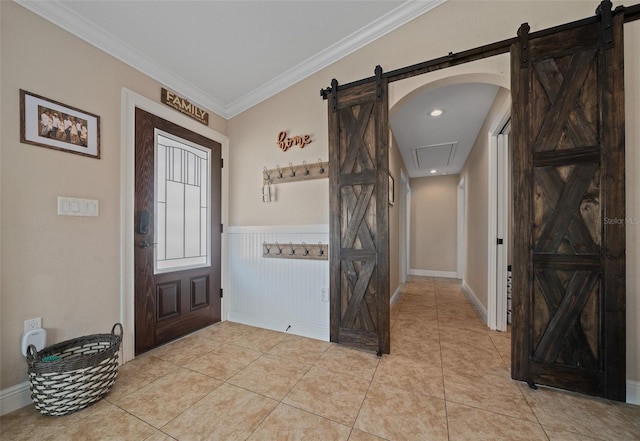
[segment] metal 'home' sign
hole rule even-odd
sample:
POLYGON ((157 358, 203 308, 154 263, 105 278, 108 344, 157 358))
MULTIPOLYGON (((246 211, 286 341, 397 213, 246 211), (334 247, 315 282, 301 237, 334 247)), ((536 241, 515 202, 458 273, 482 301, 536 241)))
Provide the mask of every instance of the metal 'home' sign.
POLYGON ((161 89, 161 102, 177 110, 208 126, 209 116, 208 112, 189 102, 188 100, 177 95, 172 91, 162 88, 161 89))

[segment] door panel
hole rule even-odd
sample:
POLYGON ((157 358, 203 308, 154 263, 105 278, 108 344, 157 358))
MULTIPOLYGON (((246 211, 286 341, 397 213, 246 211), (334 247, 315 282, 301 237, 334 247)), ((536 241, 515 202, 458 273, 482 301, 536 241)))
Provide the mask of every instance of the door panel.
POLYGON ((333 88, 335 108, 329 107, 330 202, 331 212, 331 341, 383 353, 389 353, 389 272, 388 227, 388 161, 387 84, 383 81, 378 87, 374 82, 338 92, 336 82, 333 88))
POLYGON ((625 287, 624 226, 610 219, 624 219, 624 114, 622 16, 614 16, 613 48, 603 48, 601 23, 591 23, 530 40, 522 39, 528 28, 521 27, 521 43, 512 47, 513 148, 514 230, 512 369, 512 378, 625 401, 625 287))
POLYGON ((220 287, 220 256, 221 144, 136 108, 136 158, 135 201, 136 222, 135 247, 135 313, 136 355, 154 347, 219 321, 221 316, 220 287))
POLYGON ((210 279, 208 275, 206 276, 202 276, 196 277, 191 279, 190 287, 191 299, 191 309, 192 311, 200 308, 207 307, 210 301, 209 296, 210 291, 209 284, 210 279))

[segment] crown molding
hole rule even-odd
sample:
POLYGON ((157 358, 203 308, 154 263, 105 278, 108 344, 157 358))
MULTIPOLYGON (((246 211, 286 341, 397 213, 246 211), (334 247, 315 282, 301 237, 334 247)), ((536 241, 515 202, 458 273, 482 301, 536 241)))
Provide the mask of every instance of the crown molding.
POLYGON ((208 109, 228 119, 226 106, 206 93, 150 59, 144 54, 136 50, 126 43, 92 23, 87 21, 74 10, 57 0, 40 1, 30 0, 13 0, 32 12, 130 66, 182 95, 196 104, 208 109))
POLYGON ((247 94, 230 103, 227 109, 231 118, 244 111, 293 85, 372 42, 447 1, 447 0, 409 0, 390 12, 302 62, 247 94))
POLYGON ((58 0, 41 1, 31 0, 13 0, 18 4, 110 55, 177 92, 195 103, 208 109, 228 120, 317 72, 445 2, 447 0, 409 0, 370 24, 353 33, 241 97, 226 105, 152 60, 129 45, 91 23, 85 21, 83 17, 58 0))

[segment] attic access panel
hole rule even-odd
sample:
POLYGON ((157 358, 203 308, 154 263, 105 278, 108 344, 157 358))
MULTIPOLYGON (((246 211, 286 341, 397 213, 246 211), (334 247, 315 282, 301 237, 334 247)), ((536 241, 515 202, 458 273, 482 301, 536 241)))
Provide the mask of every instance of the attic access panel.
POLYGON ((448 143, 431 145, 417 148, 414 149, 414 156, 417 168, 423 170, 427 170, 451 165, 453 161, 458 143, 456 142, 450 142, 448 143))

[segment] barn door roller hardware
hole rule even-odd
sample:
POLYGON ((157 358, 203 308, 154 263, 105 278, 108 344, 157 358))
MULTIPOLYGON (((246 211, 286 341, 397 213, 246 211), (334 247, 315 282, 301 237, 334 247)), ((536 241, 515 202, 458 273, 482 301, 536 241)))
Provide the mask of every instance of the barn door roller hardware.
POLYGON ((382 93, 382 76, 383 70, 381 66, 377 65, 375 69, 376 87, 376 99, 377 101, 381 101, 383 96, 382 93))
POLYGON ((614 47, 613 40, 613 31, 612 14, 611 7, 612 9, 612 4, 610 0, 603 0, 597 8, 596 11, 596 15, 599 15, 601 20, 602 38, 603 48, 606 49, 614 47))
POLYGON ((331 82, 331 86, 320 90, 320 94, 324 100, 327 100, 329 95, 331 95, 331 102, 332 112, 337 112, 337 101, 338 81, 334 78, 331 82))
POLYGON ((517 34, 519 38, 521 47, 521 63, 520 67, 524 69, 529 68, 529 35, 530 27, 528 23, 523 23, 518 30, 517 34))

